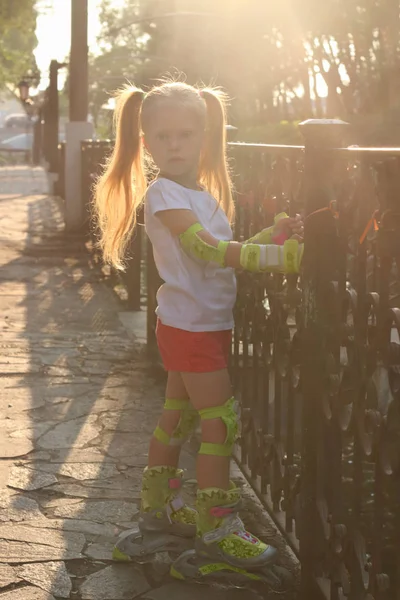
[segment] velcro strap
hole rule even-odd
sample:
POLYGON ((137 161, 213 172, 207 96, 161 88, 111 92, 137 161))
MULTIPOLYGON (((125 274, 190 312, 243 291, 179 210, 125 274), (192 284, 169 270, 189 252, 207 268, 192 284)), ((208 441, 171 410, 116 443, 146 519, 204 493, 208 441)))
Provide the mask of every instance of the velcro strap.
POLYGON ((232 455, 232 449, 230 445, 209 443, 207 442, 202 442, 199 450, 199 454, 204 455, 219 456, 223 456, 227 457, 232 455))
POLYGON ((192 225, 181 235, 182 238, 182 235, 192 235, 204 230, 204 228, 200 223, 196 223, 192 225))
POLYGON ((173 511, 174 512, 176 512, 181 509, 185 506, 185 503, 181 496, 178 496, 172 500, 169 504, 173 511))
POLYGON ((199 410, 199 414, 202 420, 214 419, 219 418, 226 417, 227 413, 227 409, 231 408, 235 412, 237 413, 238 406, 238 402, 232 398, 232 399, 228 400, 224 405, 220 406, 212 407, 199 410), (229 401, 230 405, 228 407, 227 404, 229 401))
POLYGON ((265 245, 260 247, 260 252, 259 267, 261 271, 267 270, 269 268, 275 268, 280 266, 280 253, 281 247, 278 245, 265 245))
POLYGON ((185 506, 185 503, 181 497, 182 496, 178 496, 172 500, 171 501, 166 507, 166 511, 168 519, 172 524, 172 522, 171 515, 181 509, 185 506))
POLYGON ((285 242, 284 247, 284 268, 285 272, 290 273, 294 273, 298 272, 299 268, 299 256, 298 258, 299 246, 298 241, 290 239, 285 242))
POLYGON ((183 410, 187 408, 190 402, 188 398, 187 400, 181 399, 171 399, 167 398, 164 405, 164 409, 169 410, 183 410))
POLYGON ((166 445, 169 445, 171 438, 169 435, 158 426, 157 426, 153 434, 156 439, 160 442, 166 445))

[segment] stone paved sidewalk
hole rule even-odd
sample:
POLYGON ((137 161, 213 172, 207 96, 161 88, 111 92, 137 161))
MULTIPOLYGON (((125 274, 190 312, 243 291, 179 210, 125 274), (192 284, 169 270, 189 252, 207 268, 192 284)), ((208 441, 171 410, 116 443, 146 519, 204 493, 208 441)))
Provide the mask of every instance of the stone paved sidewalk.
MULTIPOLYGON (((46 195, 46 176, 40 168, 14 167, 0 169, 0 553, 0 600, 52 600, 66 598, 78 600, 187 599, 198 600, 207 594, 211 600, 247 600, 279 597, 265 590, 259 595, 241 590, 224 590, 184 584, 170 580, 162 561, 151 566, 112 563, 111 552, 116 535, 137 520, 142 469, 145 464, 148 442, 163 402, 163 391, 140 344, 129 337, 118 316, 121 301, 103 281, 99 272, 92 268, 82 239, 63 233, 62 203, 46 195)), ((247 511, 244 516, 253 530, 278 544, 289 567, 296 569, 293 558, 250 493, 236 470, 233 475, 244 489, 247 511)), ((191 477, 194 472, 194 452, 189 448, 183 451, 183 464, 191 477)), ((187 492, 193 499, 193 489, 187 492)))

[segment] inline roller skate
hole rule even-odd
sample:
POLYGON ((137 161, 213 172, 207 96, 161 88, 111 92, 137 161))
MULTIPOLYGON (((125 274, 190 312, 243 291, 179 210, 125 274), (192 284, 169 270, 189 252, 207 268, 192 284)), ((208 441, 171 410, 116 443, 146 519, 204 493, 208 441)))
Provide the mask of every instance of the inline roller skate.
POLYGON ((186 505, 180 495, 180 489, 182 485, 183 471, 172 467, 163 466, 151 468, 145 468, 143 478, 141 500, 141 513, 137 527, 123 532, 119 537, 115 545, 113 553, 113 559, 119 561, 151 562, 156 553, 169 553, 173 559, 183 552, 194 547, 194 538, 196 534, 196 525, 197 515, 196 511, 186 505))
POLYGON ((278 554, 275 548, 264 543, 246 530, 238 514, 240 499, 240 491, 233 487, 227 491, 215 488, 199 490, 197 496, 198 526, 194 549, 190 549, 181 554, 173 564, 170 571, 172 576, 181 580, 191 580, 200 583, 214 583, 229 587, 250 587, 261 584, 268 585, 272 590, 281 591, 291 583, 291 574, 285 569, 277 565, 278 554))

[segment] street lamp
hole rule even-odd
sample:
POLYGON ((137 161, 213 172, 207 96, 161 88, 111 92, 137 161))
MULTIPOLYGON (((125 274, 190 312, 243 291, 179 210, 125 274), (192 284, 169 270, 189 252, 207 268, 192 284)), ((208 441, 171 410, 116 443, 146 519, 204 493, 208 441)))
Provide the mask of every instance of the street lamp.
POLYGON ((26 103, 29 97, 29 87, 30 89, 29 83, 25 80, 21 80, 18 85, 19 93, 21 102, 24 104, 26 103))

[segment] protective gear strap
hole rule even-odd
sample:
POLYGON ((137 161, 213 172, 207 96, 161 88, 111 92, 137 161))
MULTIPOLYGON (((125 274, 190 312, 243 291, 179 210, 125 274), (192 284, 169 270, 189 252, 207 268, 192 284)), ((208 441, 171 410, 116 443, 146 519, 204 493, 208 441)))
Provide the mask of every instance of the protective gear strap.
POLYGON ((157 425, 155 431, 154 429, 153 435, 159 442, 165 445, 170 445, 171 437, 171 436, 161 429, 161 427, 157 425))
POLYGON ((168 397, 165 401, 164 406, 163 408, 167 410, 186 410, 189 403, 189 400, 176 399, 168 399, 168 397))
POLYGON ((221 419, 224 423, 226 427, 227 433, 225 440, 223 444, 218 444, 206 442, 202 442, 199 452, 201 454, 219 456, 229 456, 232 454, 233 446, 237 436, 238 428, 238 416, 236 410, 236 403, 234 398, 232 396, 224 405, 205 409, 199 410, 201 420, 221 419))
POLYGON ((297 273, 299 271, 304 249, 304 244, 299 244, 297 240, 290 239, 285 241, 283 246, 275 245, 243 244, 240 253, 240 263, 243 269, 252 272, 268 272, 297 273))
POLYGON ((152 435, 161 443, 168 446, 181 446, 186 440, 195 427, 198 415, 197 411, 191 406, 189 400, 175 399, 166 398, 164 406, 164 410, 179 410, 181 412, 179 421, 171 436, 158 425, 152 435))
POLYGON ((179 236, 180 242, 184 250, 192 257, 208 262, 213 262, 222 267, 226 267, 225 260, 226 253, 229 243, 228 241, 219 241, 217 247, 210 245, 197 235, 200 231, 204 231, 203 226, 199 223, 195 223, 179 236))

